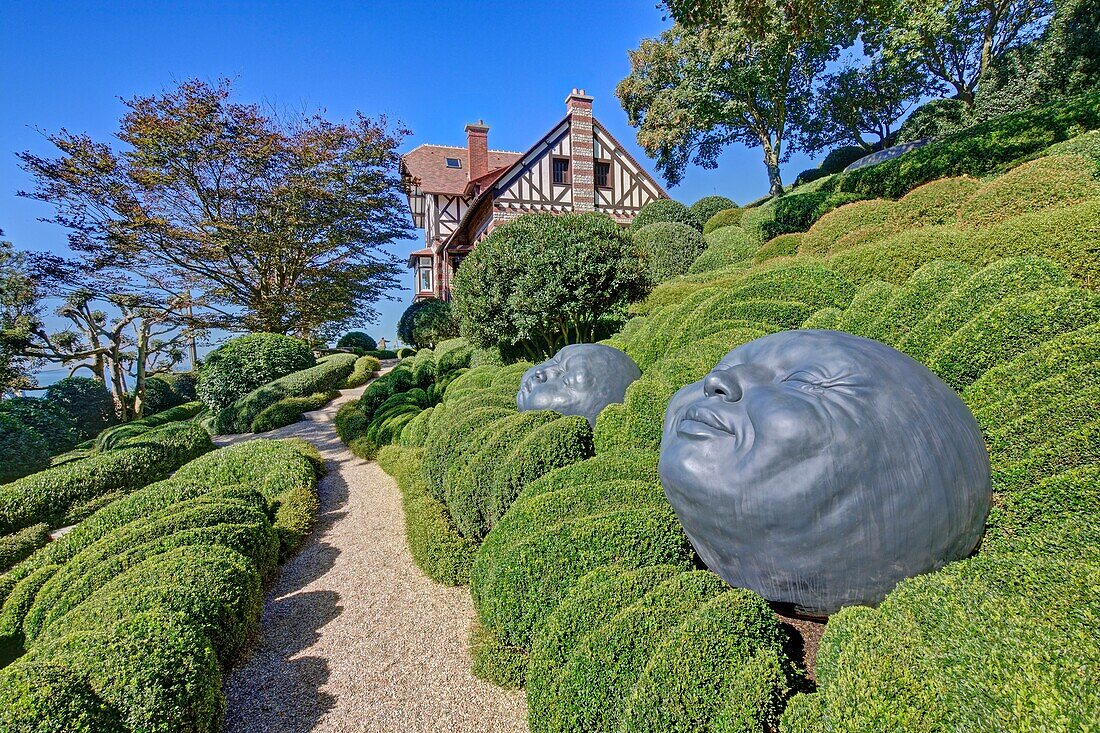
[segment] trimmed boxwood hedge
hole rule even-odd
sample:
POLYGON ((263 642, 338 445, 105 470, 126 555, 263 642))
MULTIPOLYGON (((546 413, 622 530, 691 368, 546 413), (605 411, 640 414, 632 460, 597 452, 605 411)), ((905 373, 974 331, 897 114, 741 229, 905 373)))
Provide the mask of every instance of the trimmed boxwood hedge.
POLYGON ((630 224, 630 232, 636 232, 646 226, 658 222, 675 222, 687 225, 701 231, 704 224, 690 208, 680 202, 670 199, 655 199, 644 205, 638 212, 630 224))
POLYGON ((45 399, 26 397, 16 397, 8 399, 0 400, 0 414, 9 416, 35 431, 45 439, 48 450, 53 455, 65 452, 73 448, 80 441, 76 422, 70 414, 60 406, 45 399))
POLYGON ((287 397, 301 397, 337 390, 351 373, 357 360, 355 355, 338 353, 323 358, 315 366, 278 378, 250 392, 216 414, 213 427, 218 434, 247 432, 255 418, 266 408, 287 397))
POLYGON ((376 357, 370 356, 361 356, 354 363, 352 373, 349 374, 342 387, 347 389, 359 387, 365 384, 376 375, 380 368, 380 362, 376 357))
POLYGON ((690 210, 695 214, 697 220, 705 226, 710 220, 720 212, 736 208, 736 203, 727 197, 719 195, 704 196, 690 206, 690 210))
POLYGON ((1094 164, 1087 158, 1075 155, 1045 157, 1025 163, 986 184, 959 205, 956 216, 960 226, 971 228, 986 228, 1017 215, 1067 206, 1100 196, 1100 182, 1094 174, 1094 164))
POLYGON ((740 227, 731 225, 713 231, 706 236, 707 248, 700 253, 690 265, 687 272, 692 273, 705 273, 724 268, 749 259, 758 247, 758 242, 740 227))
POLYGON ((699 255, 707 248, 707 244, 696 227, 676 222, 656 222, 641 228, 634 232, 633 238, 645 263, 649 281, 654 284, 659 283, 687 272, 699 255))
POLYGON ((835 209, 818 218, 806 232, 800 243, 799 253, 806 255, 824 255, 830 253, 840 237, 852 231, 886 224, 897 207, 896 203, 881 199, 873 199, 850 203, 835 209))
POLYGON ((740 225, 742 213, 742 209, 738 207, 734 206, 722 210, 714 214, 704 223, 703 232, 705 235, 722 228, 740 225))
POLYGON ((249 429, 253 433, 261 433, 266 432, 295 423, 302 418, 303 413, 319 410, 340 394, 333 390, 300 397, 287 397, 269 406, 259 413, 252 421, 249 429))
POLYGON ((205 409, 203 402, 195 401, 167 409, 151 416, 108 428, 99 434, 95 442, 96 449, 100 451, 110 450, 119 446, 125 442, 144 434, 155 428, 171 423, 189 420, 199 415, 205 409))
POLYGON ((867 336, 895 347, 909 332, 920 321, 957 286, 967 280, 975 272, 965 264, 936 260, 922 266, 905 283, 893 290, 878 316, 867 328, 867 336))
POLYGON ((303 340, 275 333, 257 333, 231 339, 208 355, 200 370, 197 391, 199 398, 215 413, 228 407, 254 390, 283 376, 315 366, 315 360, 308 344, 303 340))
POLYGON ((889 208, 889 213, 885 222, 898 229, 923 226, 949 224, 957 221, 960 204, 966 201, 979 192, 983 185, 978 179, 967 176, 958 176, 934 180, 916 187, 907 193, 889 208))
POLYGON ((41 434, 12 416, 0 414, 0 484, 5 484, 46 469, 50 466, 50 451, 46 440, 41 434))
POLYGON ((45 523, 55 527, 72 507, 105 494, 121 491, 132 491, 162 478, 192 459, 213 448, 209 435, 197 425, 186 424, 164 426, 136 438, 132 444, 78 461, 48 469, 0 487, 0 534, 10 533, 39 523, 45 523))
POLYGON ((49 527, 44 522, 20 530, 0 538, 0 573, 4 572, 23 560, 35 551, 49 542, 49 527))

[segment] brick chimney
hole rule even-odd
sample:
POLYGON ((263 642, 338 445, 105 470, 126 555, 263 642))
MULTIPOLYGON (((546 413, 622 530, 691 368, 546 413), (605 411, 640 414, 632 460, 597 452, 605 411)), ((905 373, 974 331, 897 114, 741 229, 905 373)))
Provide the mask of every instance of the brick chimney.
POLYGON ((585 90, 574 88, 565 101, 570 120, 570 159, 573 210, 577 212, 586 212, 595 210, 594 170, 594 151, 592 107, 593 97, 586 95, 585 90))
POLYGON ((468 124, 464 127, 467 134, 469 181, 479 178, 489 172, 487 137, 489 128, 481 119, 475 124, 468 124))

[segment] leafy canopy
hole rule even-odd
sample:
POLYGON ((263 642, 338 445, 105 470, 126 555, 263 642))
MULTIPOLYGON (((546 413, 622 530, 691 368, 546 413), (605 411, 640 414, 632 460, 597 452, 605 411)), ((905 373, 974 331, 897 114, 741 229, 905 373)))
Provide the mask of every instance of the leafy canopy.
POLYGON ((47 137, 60 154, 55 159, 21 152, 22 165, 36 180, 35 190, 20 194, 55 206, 53 221, 69 229, 69 244, 92 267, 136 277, 143 286, 159 291, 197 293, 211 314, 212 324, 277 333, 334 335, 352 324, 369 323, 377 316, 373 305, 396 280, 400 265, 380 247, 408 234, 397 170, 397 148, 406 131, 390 129, 385 118, 372 119, 359 114, 351 123, 333 123, 317 115, 289 121, 263 114, 257 106, 233 102, 228 80, 213 85, 193 79, 159 95, 129 99, 114 144, 64 130, 47 137))
POLYGON ((496 229, 465 258, 453 281, 453 307, 464 336, 479 347, 518 346, 533 358, 553 353, 566 344, 594 341, 624 318, 626 305, 646 294, 646 269, 629 235, 606 214, 592 213, 552 215, 526 214, 496 229))

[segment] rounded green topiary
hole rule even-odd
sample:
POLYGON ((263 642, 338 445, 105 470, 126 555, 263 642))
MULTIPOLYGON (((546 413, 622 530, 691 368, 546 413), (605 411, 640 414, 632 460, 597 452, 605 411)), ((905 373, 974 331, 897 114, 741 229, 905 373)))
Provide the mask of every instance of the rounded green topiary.
POLYGON ((821 162, 818 167, 826 175, 842 172, 847 166, 864 157, 870 153, 861 146, 855 145, 849 146, 841 146, 830 151, 821 162))
POLYGON ((1079 155, 1059 155, 1045 157, 1030 161, 987 183, 959 205, 956 215, 959 225, 966 228, 985 228, 1022 214, 1063 207, 1091 199, 1100 198, 1100 180, 1094 174, 1095 165, 1091 160, 1079 155))
POLYGON ((208 355, 200 371, 198 396, 214 412, 220 411, 259 387, 278 378, 313 366, 315 362, 310 346, 303 340, 272 333, 258 333, 232 339, 208 355))
POLYGON ((724 227, 740 226, 743 210, 735 205, 722 210, 714 214, 705 222, 703 230, 704 236, 724 227))
POLYGON ((747 260, 758 247, 757 241, 740 227, 731 225, 714 230, 705 237, 707 247, 690 265, 688 273, 703 273, 721 269, 747 260))
POLYGON ((646 226, 658 222, 674 222, 693 227, 699 231, 703 230, 703 224, 692 210, 680 202, 670 199, 656 199, 644 205, 632 221, 630 226, 631 232, 636 232, 646 226))
POLYGON ((707 244, 697 228, 685 224, 673 222, 656 222, 636 230, 633 236, 646 266, 650 282, 655 284, 685 273, 700 254, 707 248, 707 244))
MULTIPOLYGON (((142 404, 142 416, 150 416, 183 404, 187 401, 175 391, 169 382, 156 375, 145 380, 142 404)), ((131 401, 135 397, 131 393, 131 401)))
POLYGON ((727 197, 719 195, 712 195, 701 198, 691 205, 690 209, 695 215, 697 220, 705 225, 712 217, 722 211, 736 208, 737 206, 735 202, 727 197))
POLYGON ((46 391, 45 400, 62 408, 75 420, 80 439, 85 440, 96 436, 100 431, 116 422, 115 404, 113 398, 101 380, 84 377, 67 377, 49 386, 46 391))
POLYGON ((75 420, 63 407, 48 400, 28 397, 17 397, 0 401, 0 415, 6 415, 17 420, 43 437, 51 454, 62 453, 71 449, 79 440, 79 434, 75 420))
POLYGON ((337 348, 353 350, 372 351, 377 349, 377 342, 370 336, 363 332, 353 331, 343 335, 336 344, 337 348))
POLYGON ((50 466, 50 452, 45 439, 37 432, 9 415, 0 414, 0 485, 43 470, 50 466))

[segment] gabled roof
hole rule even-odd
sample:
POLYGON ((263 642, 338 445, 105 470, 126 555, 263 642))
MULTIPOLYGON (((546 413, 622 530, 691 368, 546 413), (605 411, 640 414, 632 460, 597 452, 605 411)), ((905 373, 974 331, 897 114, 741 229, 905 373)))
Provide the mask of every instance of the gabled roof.
MULTIPOLYGON (((446 146, 423 144, 402 156, 402 171, 416 182, 424 193, 434 194, 463 195, 470 181, 468 151, 465 147, 446 146), (458 158, 461 162, 461 168, 447 168, 445 158, 458 158)), ((488 164, 490 173, 497 172, 509 166, 521 157, 520 153, 508 151, 490 150, 488 154, 488 164)))

